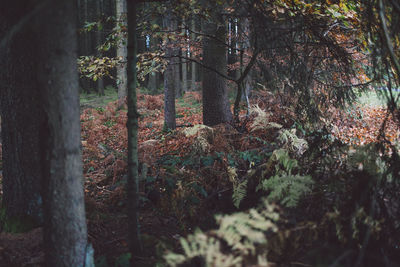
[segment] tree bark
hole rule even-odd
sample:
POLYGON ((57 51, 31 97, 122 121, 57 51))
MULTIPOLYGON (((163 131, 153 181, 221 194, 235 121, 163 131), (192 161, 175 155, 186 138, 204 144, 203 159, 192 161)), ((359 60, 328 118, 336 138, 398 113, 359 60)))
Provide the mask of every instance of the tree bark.
MULTIPOLYGON (((176 47, 176 44, 172 40, 168 40, 166 44, 166 51, 165 55, 170 60, 164 74, 164 130, 172 129, 176 129, 176 122, 175 99, 176 91, 178 87, 176 74, 179 78, 179 67, 177 72, 178 61, 178 57, 173 57, 177 55, 179 51, 176 47)), ((164 19, 164 27, 168 30, 172 30, 176 28, 176 22, 172 18, 171 11, 167 11, 167 13, 164 19)))
POLYGON ((93 260, 88 257, 87 231, 85 215, 81 152, 80 147, 80 125, 78 79, 76 60, 77 56, 76 7, 74 2, 61 0, 54 0, 47 3, 43 11, 38 14, 33 23, 36 39, 38 60, 36 72, 37 76, 37 87, 43 99, 46 120, 41 129, 42 167, 44 171, 43 190, 45 223, 44 232, 44 240, 46 255, 46 266, 81 266, 93 264, 93 260))
MULTIPOLYGON (((121 41, 118 46, 116 53, 118 58, 121 58, 122 62, 123 63, 117 66, 118 92, 119 105, 122 106, 124 100, 127 95, 127 41, 124 33, 121 33, 121 41)), ((116 14, 118 21, 116 22, 121 25, 126 27, 127 24, 126 19, 127 19, 126 14, 126 0, 116 0, 116 14)))
POLYGON ((138 119, 139 115, 137 109, 137 72, 136 68, 137 56, 137 38, 136 34, 137 18, 137 4, 135 0, 127 0, 128 32, 128 64, 127 68, 128 82, 128 93, 127 97, 128 103, 128 119, 127 123, 128 135, 128 169, 127 192, 128 205, 129 233, 130 249, 133 263, 135 256, 141 255, 142 247, 140 238, 139 215, 139 187, 137 143, 138 141, 138 119))
POLYGON ((30 12, 38 12, 34 4, 27 4, 21 9, 21 1, 13 1, 4 8, 0 9, 0 36, 4 37, 11 32, 16 25, 25 19, 28 19, 21 29, 17 31, 8 41, 7 46, 0 49, 0 63, 3 71, 0 71, 0 82, 2 129, 2 137, 3 173, 2 186, 3 192, 2 205, 5 209, 7 218, 14 219, 25 223, 30 221, 34 224, 41 224, 43 220, 41 186, 43 174, 40 158, 40 128, 44 121, 44 112, 40 96, 34 86, 36 79, 37 44, 28 42, 38 37, 26 26, 30 21, 28 16, 30 12))
POLYGON ((10 3, 5 10, 6 14, 0 14, 0 20, 5 19, 8 23, 8 31, 16 30, 16 24, 20 26, 0 56, 7 64, 8 70, 6 74, 1 74, 1 90, 3 125, 3 137, 7 138, 6 150, 2 152, 5 157, 4 196, 4 204, 8 211, 16 203, 15 209, 39 216, 43 204, 44 232, 44 240, 46 256, 46 266, 93 266, 92 258, 88 254, 87 239, 80 146, 80 130, 77 62, 76 7, 74 2, 61 0, 48 1, 44 0, 29 2, 18 0, 10 3), (8 167, 15 167, 14 171, 8 172, 8 167), (8 185, 9 181, 15 185, 8 185))
MULTIPOLYGON (((212 126, 220 123, 229 122, 232 120, 232 116, 227 91, 226 80, 215 72, 203 67, 203 122, 205 125, 212 126)), ((226 75, 227 71, 227 53, 225 44, 226 30, 224 21, 222 21, 222 17, 215 12, 211 15, 214 21, 204 20, 202 24, 203 31, 206 35, 203 40, 203 64, 214 68, 220 72, 226 75)), ((217 9, 215 6, 213 10, 217 9)))

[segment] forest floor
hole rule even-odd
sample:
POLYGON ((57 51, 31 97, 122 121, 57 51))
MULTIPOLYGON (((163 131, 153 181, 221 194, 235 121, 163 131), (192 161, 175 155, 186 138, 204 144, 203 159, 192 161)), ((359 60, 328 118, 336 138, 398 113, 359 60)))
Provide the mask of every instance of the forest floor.
MULTIPOLYGON (((239 166, 246 170, 250 162, 258 162, 259 138, 269 139, 273 133, 249 133, 248 127, 252 122, 244 120, 245 116, 242 112, 243 123, 240 129, 227 125, 219 125, 213 128, 212 133, 203 135, 206 142, 202 142, 199 131, 192 134, 186 130, 202 122, 200 93, 190 92, 176 102, 177 131, 163 132, 163 95, 138 95, 138 107, 141 118, 139 123, 140 199, 141 209, 140 220, 143 243, 145 253, 139 258, 140 266, 155 266, 162 261, 162 256, 165 251, 177 246, 181 237, 193 232, 195 227, 209 229, 214 226, 213 216, 215 212, 235 212, 231 197, 232 186, 226 173, 226 165, 233 160, 239 161, 239 166), (202 151, 200 156, 195 156, 198 150, 202 151)), ((125 266, 129 258, 127 236, 127 218, 125 214, 126 152, 127 133, 126 128, 126 109, 118 109, 116 101, 112 101, 106 104, 104 98, 89 97, 87 101, 82 103, 81 116, 82 138, 87 216, 89 241, 94 245, 97 266, 125 266)), ((387 138, 392 141, 399 140, 400 132, 390 116, 386 116, 386 112, 383 106, 362 103, 342 112, 335 110, 331 119, 328 123, 332 125, 332 134, 348 144, 358 145, 374 142, 379 134, 382 123, 387 117, 387 138)), ((27 233, 18 234, 0 233, 0 262, 7 262, 8 266, 40 266, 43 260, 40 228, 27 233)), ((282 122, 280 115, 286 112, 274 107, 275 102, 263 96, 252 100, 261 107, 269 106, 271 114, 270 120, 282 122)), ((287 127, 291 127, 292 121, 285 121, 287 127)), ((114 96, 109 96, 108 100, 115 100, 114 96)), ((290 116, 287 110, 285 115, 290 116)))

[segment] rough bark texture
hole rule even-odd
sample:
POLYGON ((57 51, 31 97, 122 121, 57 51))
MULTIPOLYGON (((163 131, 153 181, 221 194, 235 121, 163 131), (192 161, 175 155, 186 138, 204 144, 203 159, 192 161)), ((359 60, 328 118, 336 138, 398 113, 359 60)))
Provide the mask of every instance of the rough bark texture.
POLYGON ((41 214, 41 206, 43 201, 44 239, 46 255, 46 266, 86 266, 90 266, 90 260, 87 256, 87 234, 84 207, 82 169, 82 161, 80 151, 80 133, 78 79, 76 60, 77 56, 76 15, 76 3, 72 1, 56 0, 25 1, 19 0, 8 3, 4 14, 0 10, 0 18, 7 22, 7 32, 16 31, 4 48, 0 49, 1 62, 6 62, 7 70, 1 74, 1 90, 3 126, 3 139, 4 171, 3 187, 4 193, 4 204, 8 211, 37 216, 41 214))
MULTIPOLYGON (((179 78, 179 68, 177 71, 178 61, 178 57, 173 57, 178 55, 179 51, 174 44, 173 40, 168 40, 166 46, 166 56, 169 60, 168 66, 164 73, 164 129, 176 129, 175 99, 176 91, 179 88, 178 81, 176 77, 177 74, 179 78)), ((176 28, 176 22, 172 18, 172 13, 168 11, 164 19, 164 26, 167 30, 171 30, 176 28)))
MULTIPOLYGON (((203 67, 203 124, 211 126, 224 122, 228 122, 232 120, 232 114, 230 110, 230 106, 227 91, 226 80, 215 72, 203 67)), ((222 21, 222 17, 214 13, 213 15, 214 21, 203 20, 202 27, 205 34, 203 41, 203 64, 213 68, 224 74, 227 72, 227 58, 226 47, 224 44, 226 33, 225 23, 222 21), (206 36, 213 36, 214 38, 206 36)))
MULTIPOLYGON (((0 49, 0 60, 2 71, 0 71, 0 80, 2 131, 3 179, 2 183, 3 195, 2 199, 6 212, 7 217, 15 218, 25 222, 32 220, 36 223, 41 223, 43 219, 42 208, 42 201, 40 189, 42 177, 42 173, 40 157, 40 127, 44 122, 44 112, 37 89, 33 87, 36 80, 37 44, 28 41, 38 37, 27 26, 17 30, 13 36, 8 39, 6 46, 0 49)), ((30 12, 37 12, 34 5, 27 4, 21 7, 21 1, 15 1, 7 4, 7 8, 0 9, 0 36, 4 37, 12 31, 19 22, 23 22, 24 18, 29 19, 30 12)))
POLYGON ((76 63, 77 53, 76 9, 74 1, 53 0, 47 2, 46 6, 33 20, 33 32, 37 37, 38 49, 37 53, 38 59, 36 72, 37 78, 37 87, 43 96, 46 121, 41 130, 41 142, 43 151, 42 162, 44 173, 43 190, 45 223, 44 232, 44 241, 46 253, 46 266, 85 266, 87 247, 87 232, 85 216, 81 153, 80 146, 80 127, 78 81, 77 67, 76 63))
MULTIPOLYGON (((122 100, 126 97, 127 93, 127 67, 126 63, 127 59, 127 41, 124 37, 117 49, 117 57, 123 58, 122 59, 123 64, 119 65, 117 68, 118 90, 118 98, 122 104, 122 100)), ((126 26, 127 22, 126 21, 126 0, 116 0, 116 15, 118 19, 118 23, 126 26)))
POLYGON ((128 93, 127 97, 128 103, 128 119, 127 123, 128 133, 128 174, 127 187, 129 228, 129 240, 132 257, 133 262, 135 257, 141 254, 142 248, 140 237, 139 216, 139 195, 138 182, 139 178, 138 173, 138 156, 137 152, 138 135, 138 119, 139 115, 137 111, 137 72, 136 68, 137 56, 137 44, 136 29, 137 23, 136 19, 137 11, 137 3, 133 0, 128 0, 127 5, 128 29, 128 64, 127 68, 128 76, 128 93))

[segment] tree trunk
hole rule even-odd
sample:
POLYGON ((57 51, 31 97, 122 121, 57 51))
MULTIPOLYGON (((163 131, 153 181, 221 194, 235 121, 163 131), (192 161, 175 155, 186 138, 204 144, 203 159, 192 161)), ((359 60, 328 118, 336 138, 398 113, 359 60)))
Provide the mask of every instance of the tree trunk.
MULTIPOLYGON (((96 21, 100 21, 102 18, 102 0, 97 0, 95 1, 96 9, 96 21)), ((97 92, 98 94, 103 96, 104 94, 104 81, 103 77, 99 77, 97 80, 97 92)), ((103 36, 103 31, 97 28, 95 33, 96 43, 96 48, 102 44, 103 36)), ((102 52, 97 50, 96 55, 97 53, 98 57, 102 57, 103 55, 103 53, 102 52)))
MULTIPOLYGON (((228 122, 232 120, 232 114, 230 110, 230 106, 227 91, 226 80, 215 72, 203 67, 203 124, 211 126, 224 122, 228 122)), ((203 31, 206 35, 203 40, 203 64, 213 68, 224 74, 227 72, 227 55, 226 47, 224 43, 226 35, 225 23, 222 21, 222 17, 214 13, 211 17, 216 21, 208 21, 204 20, 202 25, 203 31), (213 36, 215 38, 207 37, 209 36, 213 36)))
MULTIPOLYGON (((174 62, 176 63, 172 64, 173 68, 173 72, 175 83, 174 81, 175 87, 175 94, 176 98, 179 98, 183 96, 183 87, 181 81, 181 69, 182 63, 181 58, 178 57, 174 62)), ((182 50, 179 43, 176 41, 171 41, 170 43, 173 47, 173 55, 181 56, 182 50)), ((172 30, 176 31, 175 34, 178 34, 177 30, 179 25, 177 19, 173 17, 172 12, 170 15, 170 30, 172 30)))
MULTIPOLYGON (((175 95, 178 88, 177 80, 177 74, 179 78, 179 67, 177 70, 178 62, 178 58, 173 56, 177 56, 179 51, 176 47, 176 45, 172 40, 168 40, 166 46, 166 56, 169 61, 167 68, 164 74, 164 129, 176 129, 175 104, 175 95)), ((167 11, 167 13, 164 19, 164 26, 167 30, 171 30, 176 28, 176 24, 172 17, 171 11, 167 11)))
MULTIPOLYGON (((191 90, 196 92, 197 88, 196 84, 197 80, 197 63, 193 61, 191 64, 191 90)), ((196 34, 194 33, 196 30, 196 20, 194 16, 192 19, 191 29, 192 31, 191 36, 192 42, 196 42, 196 34)), ((191 57, 195 59, 194 54, 195 48, 194 46, 191 50, 191 57)))
POLYGON ((137 5, 136 1, 128 1, 127 4, 128 32, 128 64, 127 68, 128 76, 128 93, 127 97, 128 103, 128 119, 127 123, 128 135, 128 174, 127 187, 129 230, 129 239, 132 258, 132 262, 134 261, 134 257, 140 255, 142 250, 142 246, 140 238, 139 215, 139 198, 138 155, 137 151, 138 135, 138 119, 139 115, 137 109, 137 72, 136 68, 137 56, 137 44, 136 29, 137 23, 136 19, 137 13, 137 5))
MULTIPOLYGON (((122 64, 118 65, 117 70, 117 75, 118 83, 117 81, 118 90, 118 94, 119 106, 121 107, 125 98, 127 94, 127 63, 126 65, 127 57, 127 41, 123 32, 121 36, 121 40, 122 39, 118 46, 117 51, 117 57, 122 59, 122 64)), ((119 21, 116 22, 126 27, 127 24, 126 19, 126 0, 116 0, 116 16, 119 21)))
POLYGON ((41 129, 42 161, 42 169, 44 170, 43 189, 45 223, 44 232, 44 240, 47 266, 84 266, 89 259, 87 253, 87 233, 85 213, 82 168, 82 160, 80 146, 80 125, 78 79, 76 62, 77 54, 76 15, 76 7, 73 2, 61 0, 53 0, 47 4, 34 20, 34 26, 38 51, 37 74, 37 87, 43 97, 46 120, 41 129))
MULTIPOLYGON (((188 65, 186 60, 181 64, 182 72, 182 92, 187 92, 188 90, 187 71, 187 67, 188 65)), ((188 46, 187 41, 187 37, 186 28, 184 27, 183 26, 182 33, 185 38, 184 39, 184 47, 182 50, 182 52, 184 57, 188 57, 187 48, 188 46)))
MULTIPOLYGON (((152 94, 156 94, 158 89, 159 89, 158 81, 157 81, 159 78, 159 73, 157 72, 152 72, 149 74, 147 87, 152 94)), ((150 36, 150 45, 149 50, 153 52, 157 50, 158 48, 158 41, 156 37, 152 36, 150 36)))
MULTIPOLYGON (((40 96, 34 85, 36 81, 37 43, 27 41, 36 39, 37 35, 25 27, 15 32, 14 36, 8 39, 7 48, 0 48, 0 62, 2 69, 0 73, 0 82, 2 129, 2 138, 3 172, 2 187, 3 191, 2 202, 8 219, 16 219, 20 222, 39 224, 43 222, 41 184, 43 175, 40 158, 40 128, 44 123, 44 112, 40 96)), ((17 23, 25 19, 30 10, 36 10, 33 4, 27 4, 21 9, 22 1, 14 1, 7 4, 7 8, 0 9, 0 36, 5 37, 17 23)))
POLYGON ((6 76, 1 76, 1 90, 3 126, 3 136, 7 139, 3 147, 5 173, 3 181, 4 201, 7 210, 22 211, 29 215, 39 216, 43 204, 44 230, 44 240, 46 256, 46 266, 93 266, 92 258, 88 255, 82 172, 82 161, 80 151, 80 130, 77 62, 76 7, 74 2, 61 0, 28 2, 20 0, 9 3, 6 14, 0 14, 0 20, 4 18, 9 24, 8 30, 15 33, 8 43, 5 56, 2 50, 1 60, 7 63, 8 71, 6 76), (14 167, 12 172, 6 169, 14 167), (9 186, 9 181, 14 184, 9 186))

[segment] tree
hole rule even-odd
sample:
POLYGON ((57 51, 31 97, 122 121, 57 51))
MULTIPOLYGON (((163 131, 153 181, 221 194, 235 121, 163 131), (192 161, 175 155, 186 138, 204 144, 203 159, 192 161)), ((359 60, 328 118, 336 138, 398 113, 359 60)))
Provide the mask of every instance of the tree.
MULTIPOLYGON (((117 66, 117 74, 118 98, 120 102, 120 106, 122 104, 122 100, 126 97, 127 93, 127 76, 126 63, 127 53, 126 38, 121 33, 121 42, 119 42, 117 49, 117 57, 122 59, 122 64, 117 66)), ((116 11, 117 23, 121 25, 122 27, 126 27, 126 0, 116 0, 116 11)))
MULTIPOLYGON (((181 88, 182 94, 188 91, 187 71, 188 66, 187 61, 185 60, 186 61, 181 63, 182 75, 182 81, 181 88)), ((184 44, 183 42, 184 48, 183 46, 182 53, 185 55, 183 56, 187 56, 188 53, 187 52, 188 42, 187 44, 188 39, 186 27, 182 27, 182 34, 184 37, 184 44)))
MULTIPOLYGON (((5 58, 10 61, 12 68, 7 74, 9 81, 18 81, 20 74, 16 69, 25 64, 26 57, 31 52, 30 58, 33 62, 28 64, 26 78, 11 87, 19 95, 7 94, 2 94, 2 100, 12 102, 22 96, 22 103, 27 104, 28 109, 23 109, 19 119, 29 118, 32 113, 32 122, 24 120, 29 126, 36 127, 38 134, 27 132, 32 135, 31 140, 36 144, 34 152, 28 156, 39 159, 37 168, 41 171, 41 177, 35 181, 35 188, 40 188, 44 214, 44 240, 46 256, 46 266, 93 266, 93 251, 87 243, 87 233, 85 216, 82 171, 82 163, 80 147, 79 91, 76 58, 77 60, 76 9, 75 3, 69 1, 57 0, 50 2, 43 0, 26 5, 22 5, 24 1, 15 1, 7 7, 5 19, 10 22, 10 29, 6 35, 7 47, 11 52, 7 54, 5 58), (28 108, 39 106, 32 111, 28 108), (33 99, 25 98, 32 95, 33 99), (30 91, 29 95, 24 91, 30 91)), ((9 150, 5 150, 6 157, 13 156, 13 151, 23 151, 23 142, 9 142, 9 150)), ((22 194, 18 190, 26 191, 30 187, 25 185, 20 187, 4 188, 6 193, 22 194)), ((18 161, 16 167, 30 174, 32 165, 23 161, 18 161)), ((21 121, 5 119, 5 130, 10 134, 12 123, 21 121)), ((24 199, 25 205, 36 204, 35 199, 24 199)), ((18 135, 6 134, 7 138, 19 139, 18 135)))
POLYGON ((37 46, 35 43, 29 44, 26 40, 35 40, 37 34, 24 27, 39 8, 34 5, 27 5, 22 9, 19 2, 15 2, 5 5, 8 7, 0 10, 0 33, 1 39, 0 60, 2 67, 0 74, 0 82, 2 129, 3 179, 2 178, 3 194, 2 205, 5 210, 7 218, 21 222, 30 222, 34 225, 41 224, 43 220, 41 187, 43 174, 41 166, 40 139, 41 134, 40 129, 45 122, 44 110, 37 88, 31 88, 36 79, 37 46))
MULTIPOLYGON (((197 63, 193 61, 192 60, 191 67, 191 90, 194 91, 198 88, 196 88, 196 84, 197 78, 196 80, 197 74, 197 63)), ((195 33, 196 29, 196 17, 193 17, 191 20, 191 40, 193 44, 195 41, 196 37, 195 33)), ((191 45, 191 56, 193 57, 194 52, 195 50, 192 44, 191 45)))
POLYGON ((127 63, 128 91, 127 97, 128 105, 128 119, 127 123, 128 135, 128 170, 127 191, 129 227, 129 236, 130 248, 133 262, 135 255, 140 255, 142 248, 140 237, 139 216, 139 192, 138 159, 138 150, 137 146, 138 140, 138 121, 139 115, 137 109, 137 72, 136 68, 137 56, 137 38, 136 34, 137 18, 137 4, 136 0, 128 0, 127 5, 128 31, 128 59, 127 63))
MULTIPOLYGON (((203 123, 210 126, 225 122, 228 122, 232 120, 232 114, 230 110, 230 106, 227 91, 226 81, 222 76, 208 68, 203 67, 203 123)), ((205 35, 203 41, 203 65, 214 68, 226 76, 227 68, 227 61, 225 40, 226 34, 225 24, 222 18, 215 10, 218 7, 214 6, 211 16, 214 21, 208 20, 203 20, 202 28, 205 35)))
MULTIPOLYGON (((96 0, 95 3, 96 14, 96 18, 97 20, 101 20, 103 12, 102 11, 103 1, 101 0, 96 0)), ((102 29, 99 28, 101 27, 98 27, 95 33, 95 46, 98 47, 102 45, 103 33, 102 29)), ((103 77, 99 77, 97 80, 97 91, 99 95, 104 95, 104 81, 103 77)), ((97 55, 98 53, 98 57, 102 57, 102 52, 98 50, 97 55)))
MULTIPOLYGON (((177 77, 179 77, 179 67, 178 63, 179 61, 177 57, 179 50, 176 46, 175 42, 169 37, 166 43, 165 52, 166 56, 169 60, 167 68, 164 74, 164 129, 176 129, 175 106, 175 95, 178 90, 179 86, 177 77)), ((167 12, 163 20, 164 26, 168 31, 172 31, 176 29, 177 25, 176 21, 173 17, 171 11, 167 11, 167 12)))
POLYGON ((38 44, 38 62, 37 69, 38 81, 37 85, 43 97, 44 107, 46 114, 46 123, 42 127, 42 164, 44 171, 43 191, 45 223, 44 232, 44 241, 46 248, 46 265, 51 266, 84 266, 87 259, 87 234, 85 214, 82 169, 82 161, 80 147, 80 132, 79 101, 76 44, 77 40, 75 19, 76 13, 76 8, 73 2, 56 0, 44 8, 35 18, 35 32, 40 30, 41 35, 36 38, 38 44))

